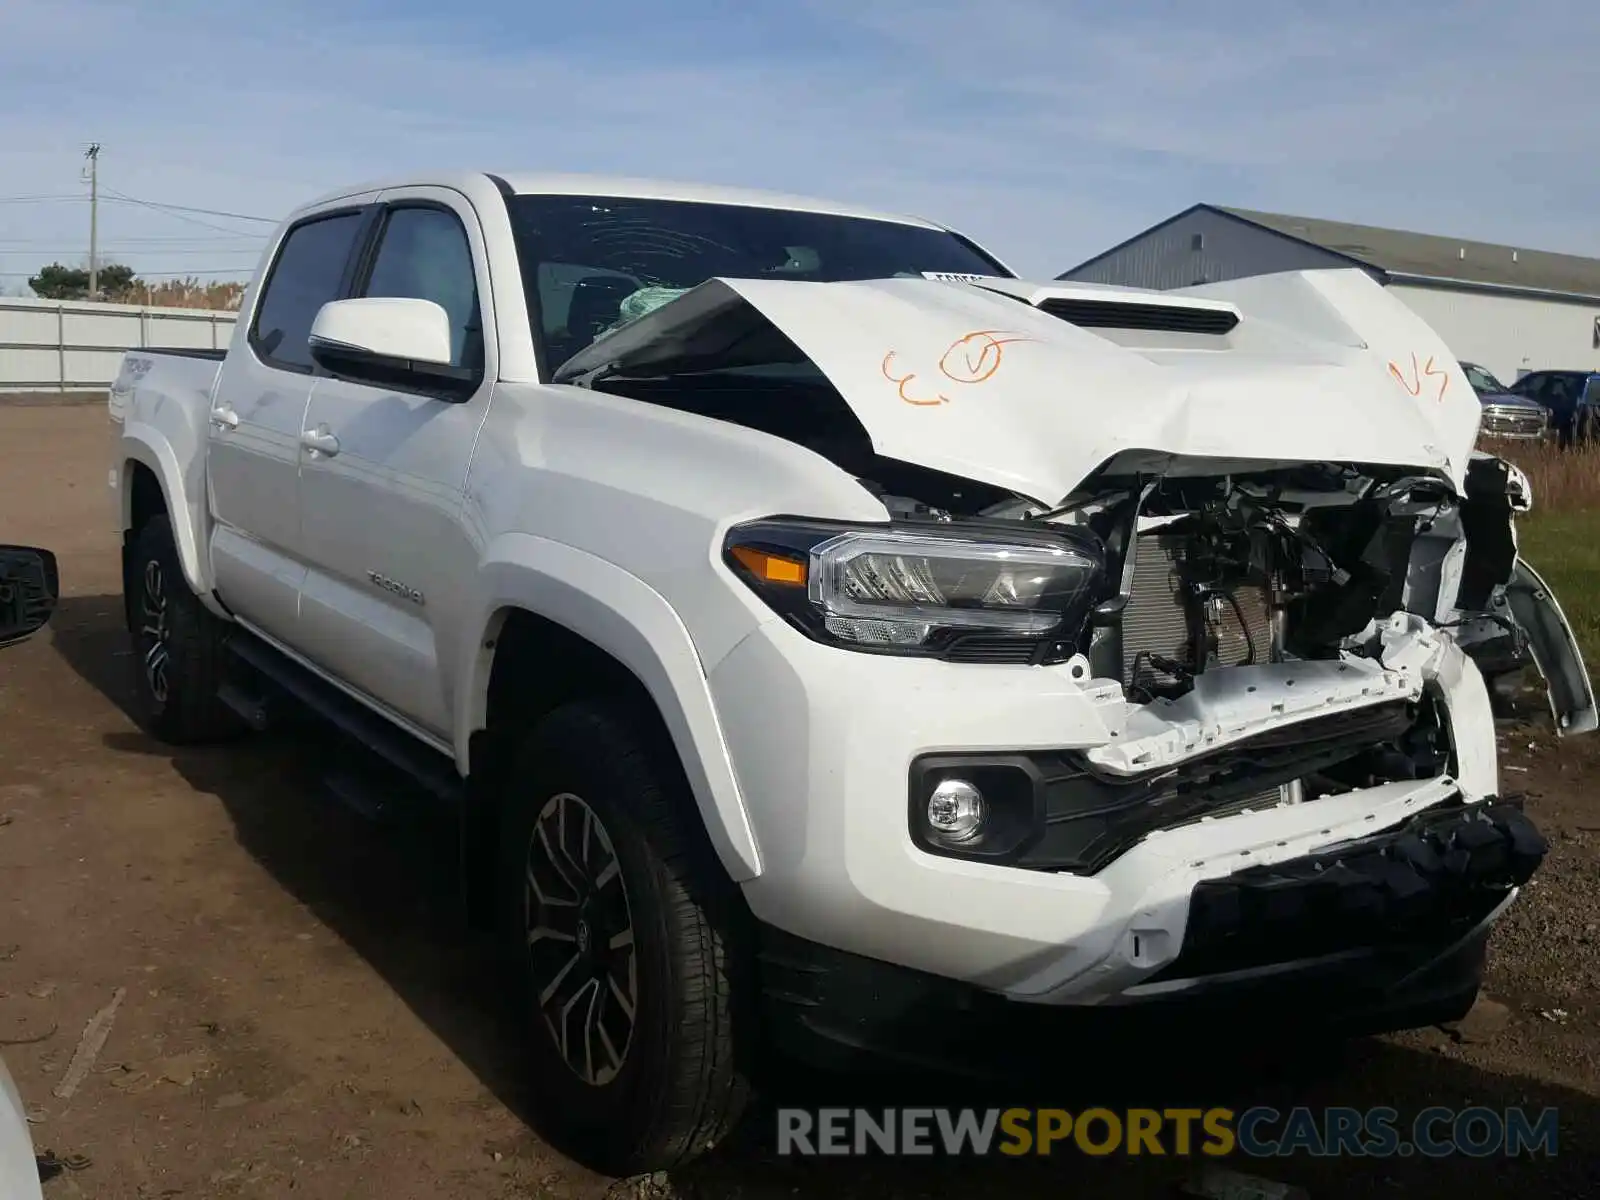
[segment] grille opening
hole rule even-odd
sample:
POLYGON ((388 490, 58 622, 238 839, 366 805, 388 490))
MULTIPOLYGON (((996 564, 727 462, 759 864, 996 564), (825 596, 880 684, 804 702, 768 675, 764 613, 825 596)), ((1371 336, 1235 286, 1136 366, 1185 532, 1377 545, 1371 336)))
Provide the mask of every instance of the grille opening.
POLYGON ((1080 327, 1176 332, 1220 336, 1231 332, 1239 323, 1239 316, 1229 311, 1166 305, 1056 298, 1042 301, 1039 306, 1042 311, 1080 327))

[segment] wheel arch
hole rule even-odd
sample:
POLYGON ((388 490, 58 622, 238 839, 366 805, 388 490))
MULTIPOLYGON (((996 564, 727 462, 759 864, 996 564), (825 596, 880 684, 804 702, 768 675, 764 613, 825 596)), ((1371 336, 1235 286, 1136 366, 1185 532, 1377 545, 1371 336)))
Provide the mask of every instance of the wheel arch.
POLYGON ((499 728, 528 720, 569 699, 604 696, 632 704, 644 714, 663 748, 671 749, 695 803, 699 821, 729 878, 740 883, 760 875, 762 861, 702 665, 687 629, 667 600, 643 581, 611 563, 565 545, 517 533, 497 539, 485 552, 478 575, 479 594, 458 695, 458 757, 476 775, 486 748, 494 746, 499 728))
POLYGON ((159 511, 168 514, 186 584, 211 610, 216 611, 201 539, 207 508, 204 479, 203 445, 201 461, 190 469, 199 479, 189 481, 170 442, 161 436, 143 437, 139 428, 128 426, 121 440, 116 482, 121 530, 125 538, 159 511))

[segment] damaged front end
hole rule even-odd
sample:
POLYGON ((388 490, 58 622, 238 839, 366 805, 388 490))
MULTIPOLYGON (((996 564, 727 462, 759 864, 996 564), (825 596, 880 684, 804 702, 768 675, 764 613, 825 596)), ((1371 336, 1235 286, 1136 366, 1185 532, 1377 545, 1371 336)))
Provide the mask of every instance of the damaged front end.
POLYGON ((1516 554, 1512 513, 1526 507, 1526 482, 1496 459, 1479 457, 1469 470, 1464 498, 1437 477, 1336 464, 1300 464, 1264 472, 1212 477, 1190 463, 1156 478, 1104 472, 1057 510, 1028 517, 1091 533, 1105 551, 1106 592, 1089 610, 1073 652, 1107 722, 1105 741, 1038 762, 1048 799, 1037 835, 1017 845, 1016 865, 1094 875, 1151 834, 1232 815, 1407 782, 1450 779, 1460 802, 1494 799, 1499 792, 1493 712, 1485 675, 1531 658, 1547 676, 1556 728, 1566 735, 1595 729, 1595 700, 1572 634, 1554 599, 1516 554))
POLYGON ((957 663, 1060 667, 1097 713, 1099 730, 1062 731, 1068 750, 1019 757, 1036 803, 975 833, 922 839, 926 851, 1044 870, 1096 874, 1150 834, 1224 816, 1403 783, 1447 778, 1467 803, 1499 793, 1488 678, 1535 662, 1546 678, 1557 729, 1567 735, 1597 728, 1593 691, 1570 629, 1549 591, 1517 553, 1513 518, 1532 503, 1526 478, 1501 460, 1471 451, 1481 409, 1431 329, 1358 272, 1305 272, 1167 294, 987 280, 969 285, 902 280, 838 284, 713 280, 597 342, 562 368, 560 380, 757 429, 819 454, 879 497, 888 519, 878 528, 781 517, 733 527, 722 546, 726 566, 807 637, 858 652, 919 655, 957 663))
MULTIPOLYGON (((815 639, 863 652, 928 656, 951 662, 1063 667, 1093 704, 1103 730, 1070 749, 1021 753, 982 788, 991 794, 1026 793, 1029 803, 993 803, 980 833, 952 839, 925 831, 918 844, 931 853, 1043 871, 1096 875, 1149 836, 1199 822, 1396 784, 1449 779, 1460 802, 1494 799, 1499 791, 1492 703, 1478 655, 1495 665, 1530 654, 1549 676, 1557 728, 1567 734, 1595 728, 1594 698, 1567 624, 1547 591, 1526 587, 1510 521, 1526 490, 1497 459, 1475 459, 1464 498, 1440 477, 1372 466, 1302 463, 1212 476, 1202 463, 1170 459, 1158 475, 1113 462, 1051 511, 967 489, 967 511, 951 511, 959 492, 929 472, 921 496, 889 492, 880 480, 863 479, 894 516, 879 531, 781 519, 738 526, 727 535, 726 562, 795 626, 815 639)), ((973 774, 961 757, 933 755, 913 769, 928 778, 973 774)), ((918 479, 902 469, 899 487, 918 479)))

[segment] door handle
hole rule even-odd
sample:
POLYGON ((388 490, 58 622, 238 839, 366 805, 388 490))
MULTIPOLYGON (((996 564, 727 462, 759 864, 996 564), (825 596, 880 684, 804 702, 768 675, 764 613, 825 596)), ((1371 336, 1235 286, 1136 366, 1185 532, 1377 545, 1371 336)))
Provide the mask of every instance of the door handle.
POLYGON ((210 419, 213 426, 219 429, 226 430, 236 429, 239 423, 239 419, 236 413, 229 407, 220 407, 212 410, 210 419))
POLYGON ((323 426, 317 429, 304 431, 300 438, 301 445, 314 453, 329 457, 337 455, 339 451, 339 440, 323 426))

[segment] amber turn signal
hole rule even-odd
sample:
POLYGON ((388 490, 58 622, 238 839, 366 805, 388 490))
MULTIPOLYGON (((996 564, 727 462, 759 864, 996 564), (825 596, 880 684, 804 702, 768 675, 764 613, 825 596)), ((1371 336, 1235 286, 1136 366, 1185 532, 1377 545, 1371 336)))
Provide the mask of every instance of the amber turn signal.
POLYGON ((805 561, 779 555, 751 547, 737 545, 730 548, 731 555, 762 582, 771 584, 793 586, 804 586, 807 581, 807 565, 805 561))

